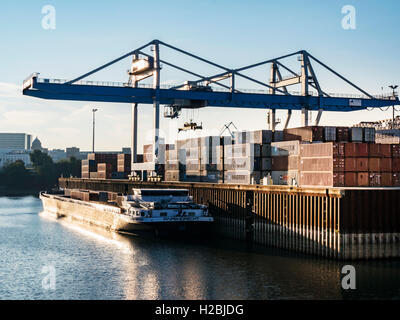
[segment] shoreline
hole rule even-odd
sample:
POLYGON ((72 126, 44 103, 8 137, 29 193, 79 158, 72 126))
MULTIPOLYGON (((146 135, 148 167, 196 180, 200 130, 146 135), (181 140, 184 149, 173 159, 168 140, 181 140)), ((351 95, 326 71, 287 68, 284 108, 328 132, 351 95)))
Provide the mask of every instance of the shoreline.
POLYGON ((16 197, 29 196, 33 196, 38 197, 39 195, 40 190, 32 189, 16 189, 0 187, 0 197, 16 197))

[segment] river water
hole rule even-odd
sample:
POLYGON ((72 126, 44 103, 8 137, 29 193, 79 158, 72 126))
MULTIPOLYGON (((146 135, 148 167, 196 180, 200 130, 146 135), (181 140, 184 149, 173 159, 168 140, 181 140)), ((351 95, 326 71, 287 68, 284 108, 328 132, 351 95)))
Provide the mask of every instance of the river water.
POLYGON ((60 222, 42 212, 41 200, 33 196, 16 198, 0 197, 0 299, 400 299, 400 261, 373 261, 352 263, 356 269, 356 290, 343 290, 341 286, 343 262, 337 262, 258 247, 247 248, 243 243, 224 239, 199 239, 195 240, 157 239, 114 234, 103 230, 60 222))

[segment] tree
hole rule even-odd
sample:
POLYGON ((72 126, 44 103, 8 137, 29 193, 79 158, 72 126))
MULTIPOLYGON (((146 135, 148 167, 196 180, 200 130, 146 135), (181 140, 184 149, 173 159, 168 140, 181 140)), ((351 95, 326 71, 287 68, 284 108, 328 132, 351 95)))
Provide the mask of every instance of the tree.
POLYGON ((14 162, 6 165, 2 169, 0 175, 1 175, 0 180, 2 185, 13 188, 27 187, 31 187, 32 185, 31 175, 29 171, 25 167, 24 161, 18 160, 14 162))

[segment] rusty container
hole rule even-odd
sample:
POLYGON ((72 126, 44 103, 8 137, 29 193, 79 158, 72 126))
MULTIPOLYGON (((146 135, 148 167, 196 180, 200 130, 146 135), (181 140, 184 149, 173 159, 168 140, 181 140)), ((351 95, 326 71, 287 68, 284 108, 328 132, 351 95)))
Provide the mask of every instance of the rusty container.
POLYGON ((372 143, 369 147, 369 156, 372 158, 376 158, 381 157, 381 155, 380 144, 372 143))
POLYGON ((357 186, 357 173, 353 172, 345 172, 345 186, 348 187, 353 187, 357 186))
POLYGON ((393 175, 393 174, 389 172, 386 172, 382 173, 382 186, 385 187, 392 187, 393 185, 392 181, 393 175))
POLYGON ((392 171, 395 172, 400 172, 400 158, 392 158, 392 171))
POLYGON ((356 172, 357 170, 357 158, 345 158, 345 171, 348 172, 356 172))
POLYGON ((356 158, 356 171, 361 172, 368 172, 369 165, 368 158, 356 158))
POLYGON ((357 175, 357 185, 361 187, 368 187, 369 185, 369 173, 367 172, 358 172, 357 175))
POLYGON ((357 152, 356 143, 346 143, 345 146, 345 157, 348 158, 353 157, 357 157, 357 152))
POLYGON ((381 170, 379 170, 383 173, 384 172, 392 172, 392 159, 390 158, 381 158, 381 170))
POLYGON ((369 144, 365 143, 358 143, 354 145, 356 145, 356 149, 357 157, 368 157, 369 155, 369 144))
POLYGON ((371 172, 380 172, 381 168, 381 158, 369 158, 368 161, 368 170, 371 172))
POLYGON ((392 156, 392 146, 389 144, 381 144, 379 148, 380 148, 380 152, 383 157, 387 158, 391 158, 392 156))

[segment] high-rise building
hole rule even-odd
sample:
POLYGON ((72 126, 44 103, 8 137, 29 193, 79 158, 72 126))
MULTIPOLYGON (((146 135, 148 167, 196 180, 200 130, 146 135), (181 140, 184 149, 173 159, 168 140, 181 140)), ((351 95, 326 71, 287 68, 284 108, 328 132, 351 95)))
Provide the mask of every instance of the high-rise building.
POLYGON ((32 136, 28 134, 22 133, 0 133, 0 149, 15 150, 13 151, 20 150, 30 150, 31 146, 32 136))

